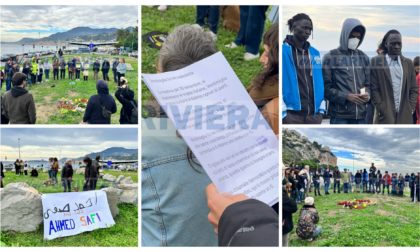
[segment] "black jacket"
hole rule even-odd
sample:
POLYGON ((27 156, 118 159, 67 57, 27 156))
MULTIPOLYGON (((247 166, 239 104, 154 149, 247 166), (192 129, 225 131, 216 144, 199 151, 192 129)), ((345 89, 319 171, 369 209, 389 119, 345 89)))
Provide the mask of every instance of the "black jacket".
MULTIPOLYGON (((12 66, 7 62, 6 62, 4 67, 4 71, 5 75, 7 75, 8 77, 9 70, 12 66)), ((6 82, 6 79, 5 80, 6 82)))
POLYGON ((99 98, 101 98, 105 108, 113 113, 116 113, 117 109, 116 103, 113 97, 109 93, 108 86, 104 80, 99 80, 97 84, 97 88, 98 94, 94 95, 89 98, 85 113, 83 119, 84 122, 88 122, 91 124, 111 124, 111 119, 107 119, 103 117, 101 103, 99 98))
POLYGON ((312 180, 315 184, 316 181, 316 183, 320 183, 320 177, 322 177, 318 174, 319 175, 314 174, 312 180))
POLYGON ((38 175, 38 171, 35 169, 30 172, 30 173, 32 177, 37 177, 38 175))
POLYGON ((11 81, 13 76, 16 72, 17 72, 15 68, 11 67, 10 67, 8 71, 8 76, 10 79, 11 81))
POLYGON ((283 42, 288 44, 291 46, 293 57, 294 66, 296 70, 297 77, 301 104, 301 111, 294 111, 290 110, 287 112, 300 115, 314 115, 314 90, 313 85, 312 66, 310 57, 309 52, 310 43, 306 41, 303 47, 303 51, 298 50, 293 39, 293 35, 287 35, 283 42))
POLYGON ((219 221, 218 232, 218 246, 266 246, 279 247, 279 219, 278 215, 271 207, 266 204, 254 199, 248 199, 250 200, 241 201, 228 206, 223 213, 219 221))
POLYGON ((348 47, 348 38, 354 28, 361 27, 364 31, 361 36, 359 47, 362 42, 365 35, 365 28, 357 19, 347 19, 342 28, 339 47, 336 49, 337 55, 333 55, 331 51, 324 55, 322 62, 322 69, 324 81, 325 99, 329 101, 328 114, 333 117, 347 119, 365 119, 367 111, 367 103, 358 105, 346 99, 348 94, 361 94, 360 90, 365 87, 365 92, 371 96, 369 58, 363 53, 358 50, 350 51, 348 47))
POLYGON ((92 163, 90 167, 85 166, 87 167, 85 169, 84 178, 85 180, 92 179, 98 179, 98 173, 99 175, 97 167, 92 163))
POLYGON ((371 180, 375 181, 376 179, 376 174, 374 172, 370 172, 369 175, 369 180, 371 180))
POLYGON ((3 165, 1 161, 1 178, 2 178, 6 177, 4 175, 3 169, 3 165))
POLYGON ((290 173, 288 179, 289 181, 292 185, 291 189, 295 191, 296 189, 297 191, 297 184, 292 173, 290 173))
POLYGON ((102 64, 102 72, 107 73, 109 72, 110 67, 110 63, 108 61, 104 61, 102 64))
POLYGON ((362 180, 362 174, 360 173, 356 173, 355 178, 355 182, 356 184, 360 184, 362 180))
POLYGON ((294 226, 293 222, 293 218, 292 214, 296 212, 297 212, 298 208, 297 207, 297 203, 292 199, 288 196, 285 190, 282 190, 282 223, 284 220, 284 224, 282 227, 282 233, 283 235, 289 233, 293 230, 294 226))
POLYGON ((71 165, 65 164, 61 172, 61 179, 63 182, 63 179, 73 177, 73 169, 71 165))
POLYGON ((97 63, 96 60, 93 64, 93 71, 99 71, 100 69, 100 63, 97 63))
POLYGON ((298 181, 297 188, 299 190, 303 188, 305 188, 305 179, 307 179, 306 174, 304 175, 296 175, 298 181))
POLYGON ((120 88, 116 91, 115 96, 118 100, 123 106, 121 109, 120 114, 120 123, 122 123, 129 122, 129 118, 131 117, 132 110, 134 109, 133 102, 138 108, 138 104, 136 100, 134 100, 134 91, 127 89, 120 88))
POLYGON ((112 70, 115 71, 117 70, 117 67, 119 63, 116 61, 115 60, 112 66, 112 70))
POLYGON ((60 56, 64 55, 63 54, 63 51, 59 51, 58 54, 60 56))
POLYGON ((382 181, 382 177, 383 177, 381 173, 375 175, 376 181, 377 182, 381 182, 382 181))

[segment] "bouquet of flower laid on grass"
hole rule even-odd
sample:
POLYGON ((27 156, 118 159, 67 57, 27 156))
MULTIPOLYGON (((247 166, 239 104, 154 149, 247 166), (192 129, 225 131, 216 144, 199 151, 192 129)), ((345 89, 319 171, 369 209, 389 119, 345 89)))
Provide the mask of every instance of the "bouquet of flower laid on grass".
POLYGON ((83 98, 78 98, 80 99, 75 99, 75 102, 78 107, 82 108, 86 108, 88 100, 83 98))
POLYGON ((57 100, 58 105, 57 107, 62 115, 63 114, 70 112, 76 113, 79 112, 84 112, 86 107, 87 101, 88 100, 82 99, 77 99, 74 101, 70 99, 65 99, 64 97, 62 98, 57 100), (80 100, 81 102, 79 103, 76 101, 80 100))

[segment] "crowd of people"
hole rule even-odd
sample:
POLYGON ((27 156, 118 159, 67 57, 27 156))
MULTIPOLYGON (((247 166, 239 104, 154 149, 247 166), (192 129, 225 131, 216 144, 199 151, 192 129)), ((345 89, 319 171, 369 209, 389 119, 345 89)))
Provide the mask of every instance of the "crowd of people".
MULTIPOLYGON (((97 182, 99 178, 99 170, 102 165, 99 161, 100 159, 100 155, 97 155, 93 161, 90 157, 86 157, 82 160, 85 165, 84 180, 83 191, 87 191, 96 190, 97 182)), ((61 175, 60 180, 63 187, 63 192, 72 192, 73 172, 72 159, 67 159, 64 165, 61 170, 61 175)), ((22 160, 17 159, 14 166, 16 172, 16 176, 28 176, 28 170, 31 169, 30 173, 30 177, 36 178, 39 176, 38 171, 35 167, 31 168, 27 161, 23 162, 22 160)), ((47 168, 48 170, 48 176, 51 181, 51 185, 59 186, 57 175, 60 169, 58 159, 55 157, 50 157, 47 168)), ((3 188, 3 180, 5 177, 3 169, 4 169, 2 161, 1 164, 1 188, 3 188)), ((43 167, 42 163, 41 165, 42 169, 43 167)))
POLYGON ((322 227, 314 225, 320 220, 314 202, 314 198, 309 195, 313 188, 314 196, 324 196, 319 192, 322 184, 324 188, 325 195, 330 195, 329 190, 333 188, 334 193, 361 193, 380 194, 385 195, 386 188, 388 195, 395 196, 404 197, 404 191, 410 191, 411 201, 420 202, 420 171, 417 175, 414 173, 404 175, 395 173, 389 174, 387 170, 383 175, 380 170, 376 168, 374 162, 369 169, 359 170, 354 175, 345 168, 342 173, 337 165, 332 172, 327 166, 323 174, 319 174, 318 169, 311 173, 309 165, 304 165, 304 161, 302 158, 300 166, 294 159, 289 168, 284 169, 282 184, 283 186, 283 246, 288 246, 289 234, 294 228, 292 214, 298 210, 297 205, 304 203, 299 214, 299 220, 295 231, 300 239, 310 241, 322 232, 322 227))
MULTIPOLYGON (((17 71, 10 80, 14 86, 1 97, 1 124, 36 124, 36 108, 33 95, 25 88, 30 78, 24 73, 17 71)), ((113 96, 109 94, 109 90, 108 85, 105 80, 100 79, 96 81, 97 94, 90 97, 87 104, 83 119, 80 123, 99 124, 111 124, 111 115, 117 112, 117 108, 115 100, 113 96)), ((119 79, 114 96, 123 105, 120 114, 120 124, 138 124, 138 102, 134 98, 135 96, 134 91, 129 88, 128 82, 125 76, 125 63, 116 65, 118 70, 117 75, 119 79)), ((58 75, 57 70, 53 75, 58 75)), ((93 77, 97 79, 97 73, 93 77)), ((123 58, 120 62, 124 62, 123 58)), ((79 66, 76 62, 77 68, 79 66)), ((77 69, 76 76, 78 76, 77 69)), ((85 65, 89 63, 87 61, 85 65)))
POLYGON ((345 20, 342 27, 339 46, 325 54, 321 60, 320 53, 307 41, 313 30, 313 22, 308 15, 301 13, 294 16, 287 22, 291 35, 287 35, 283 42, 282 59, 283 72, 282 83, 283 93, 282 114, 283 124, 321 124, 325 114, 330 115, 330 124, 419 124, 420 99, 419 94, 420 79, 419 72, 419 56, 414 61, 402 55, 402 34, 396 30, 389 30, 380 41, 375 49, 378 55, 370 59, 360 48, 366 33, 366 28, 358 19, 350 18, 345 20))

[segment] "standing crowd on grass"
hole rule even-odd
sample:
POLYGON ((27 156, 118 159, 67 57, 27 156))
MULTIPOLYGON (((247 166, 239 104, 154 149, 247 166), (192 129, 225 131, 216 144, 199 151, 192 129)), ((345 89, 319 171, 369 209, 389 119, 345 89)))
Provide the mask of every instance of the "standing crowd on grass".
MULTIPOLYGON (((83 191, 89 191, 96 190, 97 182, 99 178, 99 170, 102 165, 99 161, 100 159, 100 155, 97 155, 94 161, 90 157, 86 157, 82 160, 85 166, 83 191)), ((63 192, 71 192, 72 188, 73 176, 74 172, 71 159, 67 159, 64 165, 61 170, 61 174, 60 181, 63 188, 63 192)), ((60 169, 58 160, 55 156, 48 159, 48 166, 46 167, 48 174, 49 180, 51 181, 50 185, 58 186, 59 184, 57 177, 57 175, 60 169)), ((13 164, 16 172, 16 176, 28 176, 27 170, 31 169, 30 176, 35 178, 38 177, 38 170, 34 167, 31 168, 27 161, 23 162, 24 161, 18 159, 13 164)), ((3 188, 3 180, 5 177, 3 169, 4 169, 2 161, 1 164, 1 188, 3 188)))
MULTIPOLYGON (((5 68, 5 73, 1 72, 2 82, 6 78, 6 92, 1 98, 1 124, 36 124, 36 108, 33 95, 25 87, 31 86, 37 82, 41 83, 44 74, 47 83, 49 79, 50 68, 53 68, 54 81, 59 81, 58 75, 60 71, 60 79, 65 79, 65 68, 68 67, 68 75, 69 79, 79 81, 81 71, 83 73, 84 81, 88 81, 90 65, 88 60, 82 64, 80 60, 75 56, 66 63, 61 53, 61 58, 55 58, 52 67, 47 58, 43 64, 38 55, 33 57, 31 62, 27 61, 23 63, 22 72, 17 61, 12 62, 9 58, 5 68)), ((93 65, 94 79, 96 82, 97 94, 90 97, 83 118, 80 124, 111 124, 111 115, 117 112, 117 108, 115 98, 122 104, 119 120, 121 124, 138 124, 138 102, 134 98, 135 96, 134 91, 129 88, 128 82, 125 77, 126 69, 125 59, 117 57, 112 67, 114 75, 114 80, 116 91, 113 97, 109 92, 107 81, 109 81, 108 73, 110 68, 110 64, 106 58, 102 64, 103 79, 98 79, 98 73, 101 68, 97 59, 93 65)))
POLYGON ((396 173, 389 174, 387 170, 383 175, 380 170, 376 168, 373 162, 370 168, 362 170, 357 170, 355 175, 345 169, 341 172, 337 165, 333 172, 327 167, 321 176, 317 170, 311 173, 309 165, 304 165, 304 161, 302 158, 300 166, 294 159, 289 168, 284 169, 282 184, 283 188, 283 246, 287 247, 289 240, 289 233, 294 229, 292 214, 298 210, 297 205, 304 203, 304 206, 300 210, 298 223, 296 229, 296 233, 301 240, 310 241, 321 233, 323 227, 314 225, 319 222, 319 217, 314 202, 314 198, 309 196, 310 192, 313 191, 315 196, 322 196, 319 189, 323 184, 325 195, 330 195, 329 190, 333 189, 334 194, 343 192, 345 194, 356 193, 380 194, 385 195, 385 189, 387 189, 387 194, 393 196, 404 197, 404 191, 410 191, 410 197, 412 202, 420 203, 420 172, 403 175, 396 173))

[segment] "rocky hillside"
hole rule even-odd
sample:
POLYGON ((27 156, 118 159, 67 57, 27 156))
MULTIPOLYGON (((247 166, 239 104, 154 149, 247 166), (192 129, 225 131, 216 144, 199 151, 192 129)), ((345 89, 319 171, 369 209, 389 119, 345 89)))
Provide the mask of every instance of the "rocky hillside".
POLYGON ((301 160, 299 159, 310 160, 317 159, 320 161, 320 165, 328 165, 337 166, 337 158, 331 151, 328 146, 323 146, 319 144, 315 141, 313 143, 309 141, 308 137, 304 136, 301 136, 301 134, 295 130, 290 130, 287 128, 282 128, 282 143, 283 153, 286 153, 290 159, 301 160))

